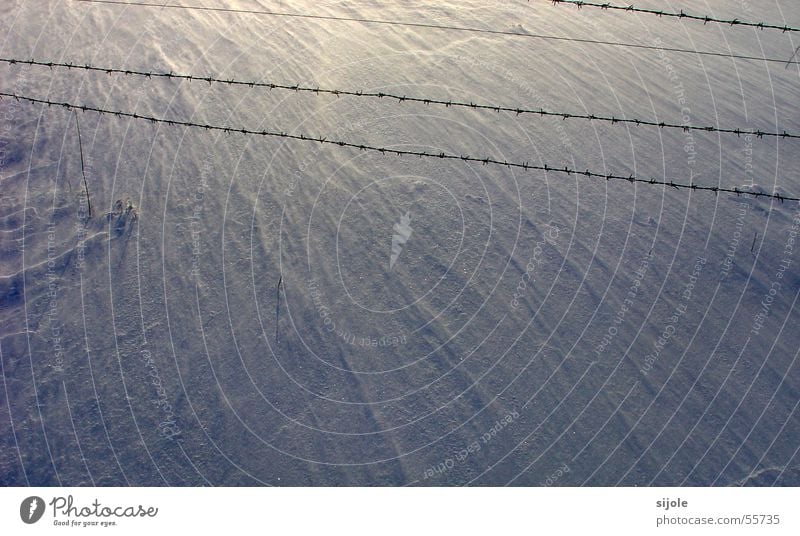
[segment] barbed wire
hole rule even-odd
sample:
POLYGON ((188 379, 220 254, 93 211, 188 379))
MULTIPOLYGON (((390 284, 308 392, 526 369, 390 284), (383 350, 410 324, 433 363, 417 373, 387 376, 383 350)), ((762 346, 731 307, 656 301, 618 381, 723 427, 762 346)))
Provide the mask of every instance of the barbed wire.
MULTIPOLYGON (((403 21, 298 13, 205 6, 198 6, 166 3, 162 4, 136 1, 104 0, 73 0, 78 2, 142 7, 165 8, 228 13, 331 21, 418 28, 451 31, 457 31, 493 35, 501 35, 515 37, 591 44, 696 55, 786 64, 786 59, 690 49, 675 47, 669 47, 572 37, 558 36, 528 32, 486 29, 449 25, 403 21)), ((800 64, 800 61, 789 61, 788 65, 800 64)))
POLYGON ((436 158, 527 170, 537 170, 591 178, 622 181, 661 186, 667 186, 677 189, 714 192, 776 199, 782 201, 800 201, 799 197, 786 196, 776 192, 772 193, 714 186, 679 183, 654 178, 646 179, 631 174, 627 176, 610 173, 602 173, 572 169, 566 166, 562 168, 552 166, 502 160, 490 157, 483 158, 440 152, 417 151, 374 146, 300 134, 292 134, 280 131, 256 130, 153 117, 136 113, 113 110, 31 97, 12 93, 0 92, 0 99, 7 97, 22 101, 60 107, 67 109, 129 118, 156 123, 224 132, 228 134, 236 134, 283 138, 357 149, 363 151, 376 152, 384 155, 409 156, 416 156, 420 158, 436 158))
POLYGON ((253 88, 265 88, 307 93, 384 99, 393 100, 399 103, 412 102, 451 108, 464 108, 513 113, 517 115, 534 115, 567 119, 575 119, 642 126, 676 129, 684 131, 699 131, 754 136, 758 138, 771 137, 800 139, 800 134, 785 132, 775 132, 750 129, 692 125, 613 116, 590 114, 578 114, 537 109, 488 104, 410 96, 383 92, 374 92, 358 90, 347 90, 274 83, 225 79, 209 76, 198 76, 169 72, 143 71, 79 64, 37 61, 33 59, 27 60, 0 57, 0 63, 15 64, 73 69, 150 78, 162 78, 242 86, 253 88))
POLYGON ((705 24, 710 22, 738 26, 754 27, 760 29, 776 29, 785 32, 799 32, 800 28, 791 27, 786 25, 779 25, 763 22, 755 22, 736 19, 722 19, 704 15, 696 15, 687 13, 682 10, 676 12, 659 10, 644 8, 638 8, 633 5, 618 5, 607 3, 590 2, 579 0, 550 0, 554 5, 565 4, 575 5, 579 9, 586 7, 591 7, 609 10, 615 10, 649 14, 661 17, 668 17, 701 21, 705 24))

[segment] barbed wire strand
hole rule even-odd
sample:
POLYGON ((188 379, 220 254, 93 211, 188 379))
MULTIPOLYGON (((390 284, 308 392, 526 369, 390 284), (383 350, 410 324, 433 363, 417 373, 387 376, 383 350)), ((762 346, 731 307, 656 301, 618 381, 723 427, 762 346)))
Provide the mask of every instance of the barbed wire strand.
POLYGON ((124 117, 155 123, 217 131, 229 134, 236 134, 283 138, 338 146, 379 153, 384 155, 409 156, 416 156, 420 158, 435 158, 529 170, 537 170, 591 178, 622 181, 670 187, 680 190, 710 191, 716 193, 731 193, 740 196, 765 197, 785 201, 800 201, 798 197, 787 196, 776 192, 772 193, 714 186, 679 183, 652 178, 647 179, 630 175, 626 176, 610 173, 599 173, 588 170, 582 171, 566 167, 560 168, 545 164, 539 165, 526 162, 514 162, 489 157, 483 158, 439 152, 417 151, 374 146, 299 134, 292 134, 284 132, 231 127, 154 117, 141 114, 48 100, 4 92, 0 92, 0 98, 7 97, 15 100, 61 107, 65 109, 124 117))
MULTIPOLYGON (((557 36, 538 33, 485 29, 447 25, 349 17, 243 9, 175 4, 161 4, 132 1, 108 0, 74 0, 72 1, 94 4, 104 4, 143 7, 164 8, 244 14, 250 14, 264 16, 282 17, 359 23, 456 31, 537 39, 591 44, 676 53, 688 54, 784 64, 788 63, 785 59, 710 51, 705 51, 683 48, 599 40, 584 38, 557 36)), ((788 64, 800 64, 800 61, 793 61, 788 64)))
POLYGON ((758 138, 771 137, 800 139, 800 134, 785 132, 772 132, 753 129, 731 128, 672 123, 632 118, 591 114, 578 114, 527 108, 410 96, 383 92, 374 92, 358 90, 347 90, 274 83, 225 79, 209 76, 198 76, 169 72, 146 71, 94 66, 86 64, 48 62, 0 57, 0 63, 14 64, 72 69, 150 78, 162 78, 242 86, 253 88, 265 88, 319 94, 385 99, 395 101, 399 103, 412 102, 451 108, 464 108, 513 113, 517 115, 534 115, 560 118, 564 120, 575 119, 641 126, 677 129, 684 131, 699 131, 754 136, 758 138))
POLYGON ((717 18, 705 15, 696 15, 684 12, 683 9, 677 12, 635 7, 633 4, 625 5, 618 5, 607 3, 590 2, 579 0, 548 0, 555 5, 562 5, 566 4, 575 6, 579 9, 586 7, 600 8, 606 10, 615 10, 629 12, 642 13, 664 17, 668 17, 701 21, 705 24, 710 23, 726 24, 732 26, 739 26, 752 27, 760 29, 775 29, 780 30, 784 33, 789 32, 799 32, 800 28, 763 22, 755 22, 736 19, 725 19, 717 18))

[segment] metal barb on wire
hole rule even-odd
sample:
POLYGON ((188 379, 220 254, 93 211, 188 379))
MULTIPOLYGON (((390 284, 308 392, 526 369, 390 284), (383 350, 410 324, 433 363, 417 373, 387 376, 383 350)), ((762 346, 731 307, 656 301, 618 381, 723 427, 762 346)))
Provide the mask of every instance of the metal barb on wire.
POLYGON ((675 47, 670 48, 643 44, 598 40, 594 39, 532 33, 522 33, 515 31, 445 25, 422 22, 389 20, 309 14, 305 13, 293 13, 225 7, 197 6, 178 4, 173 3, 111 0, 74 0, 79 2, 126 6, 134 6, 144 8, 175 9, 236 14, 249 14, 261 16, 287 17, 316 20, 324 20, 388 26, 421 28, 444 31, 454 31, 509 36, 521 38, 587 43, 606 46, 612 46, 688 54, 762 61, 780 63, 785 63, 782 59, 727 53, 675 47))
MULTIPOLYGON (((556 168, 546 164, 536 165, 526 163, 510 162, 490 157, 483 158, 445 153, 435 153, 402 149, 393 149, 305 135, 263 130, 259 131, 243 128, 235 129, 229 126, 214 125, 147 116, 116 110, 111 110, 63 102, 52 101, 4 92, 0 92, 0 97, 5 96, 33 103, 61 106, 68 109, 80 109, 101 114, 113 114, 118 117, 126 117, 177 126, 198 128, 229 133, 233 132, 245 135, 256 135, 322 143, 384 154, 407 155, 417 156, 421 158, 437 158, 455 160, 529 170, 542 170, 548 172, 572 174, 577 172, 568 168, 556 168)), ((592 178, 601 178, 672 187, 678 189, 686 189, 732 193, 791 201, 800 201, 800 197, 790 197, 775 193, 768 193, 745 191, 739 189, 716 186, 697 186, 669 181, 639 178, 628 175, 607 174, 587 171, 580 174, 592 178)))
POLYGON ((760 29, 774 29, 779 30, 783 33, 790 32, 800 32, 800 28, 792 27, 786 25, 774 24, 763 22, 744 21, 737 18, 729 19, 718 18, 705 15, 696 15, 687 13, 682 10, 678 12, 635 7, 632 5, 617 5, 606 3, 591 2, 580 0, 549 0, 555 5, 565 4, 577 6, 579 10, 584 7, 594 7, 603 10, 615 10, 655 15, 659 17, 671 17, 675 18, 702 21, 705 25, 710 22, 735 26, 754 27, 760 29))
POLYGON ((674 129, 678 129, 685 132, 692 131, 715 132, 740 136, 743 133, 751 133, 759 138, 772 137, 787 139, 800 139, 800 133, 756 131, 747 131, 739 127, 732 128, 674 123, 633 118, 624 118, 591 114, 577 114, 565 112, 490 104, 479 104, 472 102, 436 99, 380 92, 370 92, 362 90, 346 90, 334 88, 322 88, 314 86, 288 85, 271 82, 261 82, 219 78, 211 76, 199 77, 188 74, 142 71, 85 65, 77 66, 72 64, 13 59, 0 57, 0 62, 11 64, 21 63, 33 66, 65 67, 82 69, 92 71, 129 75, 192 81, 197 80, 220 84, 273 89, 339 96, 350 96, 360 98, 373 98, 394 100, 398 103, 413 102, 450 108, 467 108, 512 113, 518 115, 525 114, 560 118, 564 120, 570 119, 607 122, 616 125, 621 124, 674 129))

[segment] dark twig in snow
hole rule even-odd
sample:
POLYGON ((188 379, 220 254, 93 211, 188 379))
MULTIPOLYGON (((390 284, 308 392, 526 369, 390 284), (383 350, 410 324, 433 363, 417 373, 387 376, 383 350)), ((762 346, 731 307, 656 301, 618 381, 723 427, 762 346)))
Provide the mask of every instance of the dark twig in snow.
POLYGON ((92 211, 89 191, 85 173, 85 169, 83 152, 82 147, 82 142, 77 111, 73 109, 75 115, 77 131, 79 143, 81 166, 82 173, 87 201, 89 219, 92 217, 92 211))
POLYGON ((279 280, 276 291, 276 314, 275 337, 275 341, 277 341, 278 335, 279 322, 280 304, 280 293, 282 282, 282 274, 279 278, 279 280))

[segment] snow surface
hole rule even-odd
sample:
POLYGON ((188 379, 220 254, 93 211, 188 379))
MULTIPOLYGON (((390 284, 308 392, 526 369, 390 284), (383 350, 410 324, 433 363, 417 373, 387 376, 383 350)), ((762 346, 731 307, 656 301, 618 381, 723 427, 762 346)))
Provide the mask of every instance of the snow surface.
MULTIPOLYGON (((86 113, 79 116, 94 216, 86 218, 75 116, 70 110, 0 100, 0 344, 3 384, 0 394, 0 483, 9 485, 800 485, 799 247, 792 242, 800 224, 799 204, 411 157, 395 157, 299 141, 226 134, 86 113), (130 198, 139 218, 113 206, 130 198)), ((525 37, 545 34, 789 59, 799 44, 796 34, 565 7, 546 2, 204 1, 200 5, 429 23, 515 32, 520 36, 262 15, 49 0, 0 3, 0 56, 306 85, 678 122, 799 133, 798 66, 525 37)), ((314 135, 386 147, 474 155, 704 184, 800 195, 799 141, 607 124, 353 98, 3 64, 0 68, 0 91, 183 120, 314 135)), ((800 26, 800 4, 794 0, 642 2, 637 5, 800 26)))

